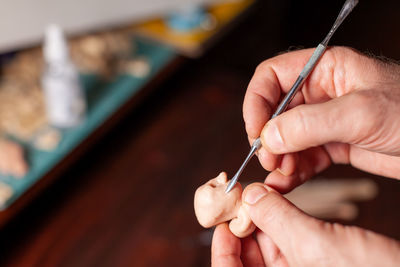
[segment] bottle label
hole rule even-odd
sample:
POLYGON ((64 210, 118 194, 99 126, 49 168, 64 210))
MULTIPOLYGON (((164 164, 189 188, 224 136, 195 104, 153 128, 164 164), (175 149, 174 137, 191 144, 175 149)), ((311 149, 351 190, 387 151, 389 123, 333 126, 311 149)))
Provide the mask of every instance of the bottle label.
POLYGON ((47 112, 50 124, 59 127, 69 127, 78 126, 84 118, 86 107, 85 99, 81 88, 78 79, 65 79, 69 77, 52 77, 46 76, 43 81, 43 85, 45 92, 47 112))

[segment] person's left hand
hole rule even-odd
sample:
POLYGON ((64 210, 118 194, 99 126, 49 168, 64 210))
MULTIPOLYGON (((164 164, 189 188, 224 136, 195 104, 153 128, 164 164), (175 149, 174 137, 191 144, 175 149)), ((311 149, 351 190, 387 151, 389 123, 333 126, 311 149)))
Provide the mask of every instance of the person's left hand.
POLYGON ((357 227, 329 223, 316 219, 305 214, 274 190, 260 183, 254 183, 246 188, 242 196, 242 200, 253 222, 258 228, 254 235, 241 240, 234 236, 230 231, 226 223, 218 225, 214 233, 212 244, 212 265, 216 267, 221 266, 346 266, 398 266, 400 259, 400 245, 398 241, 383 236, 357 227))

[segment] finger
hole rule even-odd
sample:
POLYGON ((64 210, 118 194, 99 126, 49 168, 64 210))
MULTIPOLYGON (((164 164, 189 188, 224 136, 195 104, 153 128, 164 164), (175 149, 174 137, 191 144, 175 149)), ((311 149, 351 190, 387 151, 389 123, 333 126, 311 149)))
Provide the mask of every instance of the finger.
POLYGON ((287 262, 284 256, 279 249, 272 240, 272 239, 268 237, 265 233, 259 230, 256 233, 256 238, 260 248, 264 261, 266 266, 279 267, 284 267, 288 266, 287 262))
POLYGON ((324 146, 325 149, 329 155, 333 163, 347 164, 351 164, 352 166, 367 172, 379 175, 393 178, 400 179, 400 157, 383 154, 370 151, 351 145, 340 143, 330 143, 324 146))
POLYGON ((253 238, 252 236, 249 236, 241 240, 242 248, 241 258, 244 266, 256 267, 257 266, 265 266, 261 253, 260 249, 257 243, 253 238))
POLYGON ((310 217, 296 207, 277 192, 261 183, 255 183, 250 185, 244 190, 242 198, 246 209, 254 224, 267 235, 269 236, 285 256, 296 254, 296 250, 301 244, 302 240, 308 240, 312 236, 317 224, 318 220, 310 217))
MULTIPOLYGON (((273 113, 283 92, 286 93, 294 82, 308 59, 312 53, 313 49, 309 49, 285 54, 276 57, 265 61, 258 66, 248 86, 245 97, 243 107, 243 115, 247 133, 250 138, 254 139, 259 137, 262 129, 273 113)), ((294 101, 299 102, 303 102, 302 93, 301 96, 296 96, 294 101)))
POLYGON ((283 175, 282 173, 277 170, 276 170, 269 173, 264 182, 264 183, 278 192, 282 194, 285 194, 289 192, 299 185, 301 184, 297 175, 298 174, 295 174, 288 176, 283 175))
POLYGON ((290 266, 310 266, 318 262, 330 263, 335 262, 335 265, 349 265, 349 263, 354 263, 353 259, 356 259, 358 265, 371 265, 375 266, 386 265, 396 265, 392 263, 398 262, 398 252, 400 247, 398 242, 368 231, 363 230, 359 228, 327 223, 308 216, 302 212, 280 195, 271 189, 262 184, 257 183, 249 186, 245 189, 243 196, 245 205, 253 221, 273 242, 278 248, 290 266))
POLYGON ((350 162, 349 154, 350 146, 349 144, 334 142, 332 143, 328 143, 323 146, 325 151, 326 151, 330 158, 332 163, 339 164, 349 164, 350 162))
POLYGON ((287 175, 291 175, 295 171, 296 165, 297 160, 298 162, 298 158, 297 154, 293 153, 288 154, 284 155, 275 155, 267 151, 265 148, 261 147, 258 151, 257 156, 261 165, 265 170, 272 171, 278 168, 283 174, 287 175))
MULTIPOLYGON (((298 153, 296 164, 294 172, 289 175, 285 175, 282 171, 276 170, 270 173, 264 183, 281 193, 287 193, 293 189, 327 168, 331 165, 331 161, 329 156, 325 149, 321 147, 315 147, 298 153)), ((286 157, 287 155, 283 156, 286 157)))
MULTIPOLYGON (((277 168, 280 161, 280 157, 279 155, 275 155, 267 151, 267 150, 262 147, 259 147, 261 148, 257 150, 255 154, 257 157, 260 163, 265 170, 271 171, 277 168)), ((248 137, 249 144, 252 145, 255 140, 255 138, 252 138, 248 137)))
MULTIPOLYGON (((265 61, 258 66, 248 86, 245 97, 243 107, 243 115, 248 136, 253 139, 258 138, 265 123, 269 120, 277 105, 281 95, 288 92, 315 49, 306 49, 283 54, 265 61)), ((353 77, 358 77, 361 75, 354 75, 354 69, 359 70, 354 65, 360 61, 360 56, 351 49, 343 48, 329 48, 325 53, 323 57, 299 92, 300 96, 296 95, 293 100, 298 104, 305 102, 310 103, 319 103, 347 92, 352 89, 354 84, 360 84, 360 82, 353 77), (342 61, 348 64, 343 64, 334 71, 336 66, 336 61, 342 61), (343 88, 342 80, 346 80, 346 84, 347 88, 343 88), (338 77, 334 76, 339 73, 338 77)), ((290 107, 295 106, 292 103, 290 107)))
MULTIPOLYGON (((275 155, 267 151, 265 148, 261 147, 256 154, 258 158, 260 163, 265 170, 272 171, 278 168, 286 175, 291 175, 294 171, 295 163, 297 159, 297 155, 296 154, 282 158, 278 155, 275 155)), ((304 103, 304 99, 302 94, 300 91, 294 98, 288 108, 291 108, 300 104, 304 103)), ((249 137, 249 143, 252 144, 255 139, 249 137)))
POLYGON ((281 90, 275 74, 272 68, 270 67, 262 69, 258 68, 249 84, 245 97, 243 107, 243 115, 246 131, 250 139, 254 139, 258 138, 264 125, 270 118, 273 112, 272 108, 276 106, 276 104, 279 99, 281 90))
POLYGON ((276 169, 279 165, 281 160, 281 156, 279 155, 275 155, 267 151, 265 148, 261 147, 258 151, 257 156, 262 167, 266 170, 271 171, 276 169))
POLYGON ((355 167, 368 172, 375 174, 393 178, 400 179, 400 157, 394 156, 378 153, 373 152, 362 149, 355 146, 350 146, 349 157, 350 164, 355 167))
POLYGON ((294 174, 297 168, 298 163, 299 159, 298 153, 289 153, 282 156, 282 159, 278 168, 277 167, 277 171, 278 171, 285 176, 289 176, 294 174))
POLYGON ((224 223, 217 226, 214 232, 213 238, 212 242, 211 257, 212 266, 216 267, 223 266, 243 266, 240 258, 241 250, 241 244, 240 239, 233 235, 229 229, 227 223, 224 223))
MULTIPOLYGON (((280 154, 299 151, 332 142, 340 142, 354 144, 359 144, 367 138, 376 134, 376 127, 379 121, 377 117, 373 117, 375 113, 370 111, 373 107, 368 102, 370 97, 363 93, 357 92, 340 97, 320 104, 304 105, 298 106, 269 121, 264 128, 261 135, 261 139, 263 146, 269 151, 275 154, 280 154)), ((378 116, 381 113, 377 112, 378 116)))

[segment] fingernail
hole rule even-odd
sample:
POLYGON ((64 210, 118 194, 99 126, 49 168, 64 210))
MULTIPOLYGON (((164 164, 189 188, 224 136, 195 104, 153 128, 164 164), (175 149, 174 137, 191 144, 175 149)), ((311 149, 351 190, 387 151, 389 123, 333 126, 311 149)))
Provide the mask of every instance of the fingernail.
POLYGON ((298 161, 298 156, 295 154, 285 154, 287 155, 283 155, 278 168, 277 169, 278 173, 279 172, 284 176, 290 176, 294 174, 296 170, 296 166, 298 161))
POLYGON ((253 185, 246 190, 244 198, 244 202, 247 204, 252 205, 256 204, 258 201, 268 193, 267 189, 263 186, 259 185, 253 185))
POLYGON ((262 133, 262 140, 264 141, 264 145, 266 145, 273 152, 277 152, 281 151, 284 146, 283 138, 282 137, 278 128, 275 124, 270 124, 268 123, 262 133))
POLYGON ((283 174, 281 175, 288 177, 286 176, 290 176, 290 174, 289 174, 281 169, 282 168, 278 168, 276 170, 281 174, 283 174))

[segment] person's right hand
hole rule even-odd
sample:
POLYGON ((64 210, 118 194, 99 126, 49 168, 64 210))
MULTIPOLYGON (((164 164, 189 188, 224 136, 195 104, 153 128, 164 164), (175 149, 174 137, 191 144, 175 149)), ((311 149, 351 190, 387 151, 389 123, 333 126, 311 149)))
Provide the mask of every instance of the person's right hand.
POLYGON ((263 146, 259 151, 258 156, 263 167, 271 172, 266 179, 266 183, 282 193, 289 191, 309 178, 325 169, 333 163, 350 164, 365 171, 393 178, 400 178, 400 66, 369 57, 349 48, 334 47, 328 49, 295 97, 286 112, 268 122, 280 100, 290 88, 314 50, 313 49, 301 50, 284 54, 265 61, 259 65, 248 87, 243 106, 243 113, 248 137, 251 143, 260 135, 263 146))

